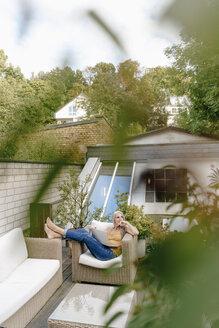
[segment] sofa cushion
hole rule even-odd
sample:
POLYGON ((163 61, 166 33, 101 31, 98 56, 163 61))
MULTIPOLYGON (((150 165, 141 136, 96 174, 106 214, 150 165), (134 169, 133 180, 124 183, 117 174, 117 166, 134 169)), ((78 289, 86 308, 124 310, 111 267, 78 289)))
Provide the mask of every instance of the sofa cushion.
POLYGON ((111 228, 113 227, 113 223, 109 222, 102 222, 95 220, 93 220, 91 224, 91 226, 93 226, 97 228, 99 230, 106 230, 107 228, 111 228))
POLYGON ((0 283, 0 324, 8 319, 12 315, 17 311, 37 293, 40 289, 44 287, 49 280, 53 277, 58 270, 60 266, 60 262, 57 260, 33 259, 27 258, 23 263, 19 265, 11 275, 4 282, 0 283))
POLYGON ((0 282, 4 281, 15 269, 15 268, 25 260, 26 260, 28 255, 25 241, 23 235, 22 229, 20 228, 15 228, 7 233, 1 237, 0 238, 0 282))
POLYGON ((104 269, 109 267, 115 263, 118 268, 122 266, 122 255, 119 256, 113 259, 105 261, 102 261, 97 259, 91 254, 89 250, 84 253, 80 255, 79 259, 79 263, 85 265, 97 268, 104 269))

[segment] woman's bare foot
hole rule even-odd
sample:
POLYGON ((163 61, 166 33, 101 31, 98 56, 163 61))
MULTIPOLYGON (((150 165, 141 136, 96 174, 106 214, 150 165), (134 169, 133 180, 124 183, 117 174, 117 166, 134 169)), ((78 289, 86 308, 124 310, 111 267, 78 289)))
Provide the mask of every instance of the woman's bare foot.
POLYGON ((61 228, 54 224, 49 217, 48 217, 46 222, 49 229, 53 230, 52 231, 62 235, 64 234, 64 229, 61 228))
POLYGON ((48 227, 46 223, 44 226, 44 229, 47 235, 48 239, 60 238, 61 236, 60 234, 55 232, 48 227))

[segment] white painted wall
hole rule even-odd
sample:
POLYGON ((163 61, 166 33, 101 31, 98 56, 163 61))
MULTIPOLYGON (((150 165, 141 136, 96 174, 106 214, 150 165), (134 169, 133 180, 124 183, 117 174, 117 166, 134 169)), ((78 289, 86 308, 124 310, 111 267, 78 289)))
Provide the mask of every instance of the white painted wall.
MULTIPOLYGON (((30 223, 30 217, 29 208, 30 204, 34 199, 43 181, 52 167, 52 164, 27 163, 11 162, 0 162, 0 235, 1 235, 10 230, 17 227, 24 229, 28 228, 30 223)), ((68 166, 64 166, 62 170, 51 183, 48 189, 43 196, 41 200, 43 202, 54 202, 60 199, 59 192, 57 188, 60 183, 62 183, 65 178, 73 167, 77 170, 79 175, 81 170, 80 166, 74 166, 70 165, 68 166)))
POLYGON ((61 123, 63 121, 70 122, 77 121, 81 119, 86 117, 86 102, 88 102, 88 98, 85 94, 81 94, 79 95, 55 113, 55 119, 57 119, 58 123, 61 123), (76 109, 76 116, 74 116, 72 110, 74 106, 76 109))
POLYGON ((145 213, 149 214, 160 215, 173 215, 181 208, 180 205, 172 207, 171 209, 167 210, 167 206, 171 203, 146 203, 145 201, 146 183, 144 179, 139 179, 142 173, 144 173, 147 169, 151 168, 156 169, 162 168, 167 165, 174 165, 178 168, 185 168, 192 173, 203 187, 207 188, 210 182, 208 177, 211 173, 211 168, 219 167, 219 159, 197 159, 193 160, 191 159, 184 162, 181 160, 168 159, 170 160, 159 160, 159 164, 157 160, 149 161, 146 163, 136 163, 136 167, 133 185, 131 203, 138 205, 144 205, 144 209, 145 213))
POLYGON ((179 96, 181 97, 174 96, 170 96, 168 100, 168 104, 165 107, 165 108, 169 115, 167 124, 170 125, 174 125, 176 116, 178 115, 181 110, 186 109, 188 112, 189 108, 190 104, 191 104, 187 96, 179 96))

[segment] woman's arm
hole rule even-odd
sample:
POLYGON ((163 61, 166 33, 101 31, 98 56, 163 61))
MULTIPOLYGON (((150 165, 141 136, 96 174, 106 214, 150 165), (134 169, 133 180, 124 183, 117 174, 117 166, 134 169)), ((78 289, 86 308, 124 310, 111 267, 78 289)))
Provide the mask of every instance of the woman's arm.
POLYGON ((122 221, 120 225, 123 226, 126 232, 134 236, 137 236, 139 233, 138 229, 132 225, 127 221, 122 221))

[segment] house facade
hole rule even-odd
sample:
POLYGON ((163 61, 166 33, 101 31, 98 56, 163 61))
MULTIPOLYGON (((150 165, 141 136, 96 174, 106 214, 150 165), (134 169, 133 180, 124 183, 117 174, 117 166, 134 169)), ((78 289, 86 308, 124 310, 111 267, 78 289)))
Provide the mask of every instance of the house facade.
POLYGON ((58 124, 73 122, 79 121, 86 118, 87 116, 86 108, 89 100, 87 95, 83 93, 81 93, 76 97, 74 98, 69 102, 61 108, 55 112, 54 116, 57 121, 57 125, 58 124))
POLYGON ((168 114, 168 123, 167 121, 168 126, 175 125, 175 120, 178 114, 183 110, 187 110, 188 111, 190 104, 189 98, 188 97, 184 95, 185 96, 170 96, 168 99, 167 104, 165 107, 165 109, 168 114))
POLYGON ((153 131, 129 138, 124 146, 118 149, 111 145, 105 145, 92 147, 88 147, 87 156, 87 161, 95 158, 99 165, 96 166, 94 186, 91 200, 95 202, 97 207, 104 207, 104 214, 108 214, 116 209, 115 199, 115 195, 122 192, 128 192, 128 200, 129 204, 144 205, 144 212, 154 217, 165 218, 175 214, 180 210, 181 206, 178 204, 170 208, 167 207, 175 200, 179 201, 187 198, 187 178, 193 181, 197 180, 204 188, 208 188, 209 182, 209 176, 214 168, 219 168, 219 140, 205 136, 195 136, 182 129, 171 127, 153 131))

